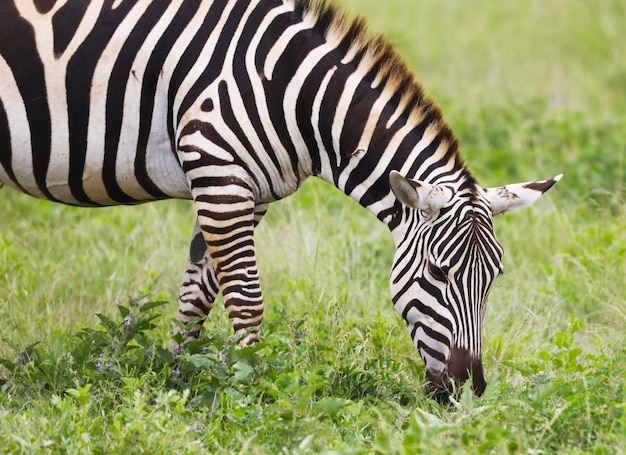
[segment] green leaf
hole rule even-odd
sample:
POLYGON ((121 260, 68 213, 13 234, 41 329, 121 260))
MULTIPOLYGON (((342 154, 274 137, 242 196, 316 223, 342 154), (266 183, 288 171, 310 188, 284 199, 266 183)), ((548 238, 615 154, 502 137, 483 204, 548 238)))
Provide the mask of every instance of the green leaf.
POLYGON ((551 396, 561 389, 561 385, 557 383, 552 382, 548 382, 537 387, 535 393, 531 397, 535 403, 539 404, 544 402, 551 396))
POLYGON ((155 308, 169 304, 169 302, 167 301, 151 301, 153 302, 148 302, 144 304, 140 307, 140 313, 143 313, 155 308))
POLYGON ((504 360, 500 363, 508 367, 516 370, 526 377, 531 375, 537 373, 537 369, 536 365, 532 365, 528 363, 512 361, 510 360, 504 360))
POLYGON ((205 355, 198 354, 194 354, 187 357, 186 358, 191 364, 197 368, 200 368, 211 371, 216 365, 216 361, 212 359, 205 355))
POLYGON ((320 400, 314 403, 311 409, 311 413, 315 415, 333 415, 337 411, 342 408, 352 403, 352 401, 340 398, 334 397, 328 397, 320 400))
POLYGON ((124 306, 120 305, 118 305, 118 310, 122 318, 124 318, 128 316, 131 312, 129 309, 124 306))
POLYGON ((89 356, 92 343, 92 341, 89 337, 80 343, 72 350, 71 355, 76 363, 82 364, 86 361, 89 356))
POLYGON ((1 365, 9 371, 12 372, 15 370, 16 366, 16 364, 8 360, 9 359, 0 358, 0 365, 1 365))
POLYGON ((252 380, 254 376, 255 372, 253 366, 244 360, 238 362, 233 365, 234 378, 236 382, 243 384, 249 384, 252 380))
POLYGON ((165 348, 158 346, 155 349, 156 355, 157 357, 167 364, 171 364, 174 362, 175 358, 172 352, 165 348))
POLYGON ((119 325, 103 314, 97 313, 96 315, 100 321, 102 326, 104 327, 111 336, 115 336, 117 334, 119 325))

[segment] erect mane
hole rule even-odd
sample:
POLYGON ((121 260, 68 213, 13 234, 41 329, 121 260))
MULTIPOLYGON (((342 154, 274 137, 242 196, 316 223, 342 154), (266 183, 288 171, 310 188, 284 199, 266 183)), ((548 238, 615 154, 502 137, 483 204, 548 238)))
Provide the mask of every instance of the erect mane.
POLYGON ((373 86, 401 94, 400 104, 403 105, 403 111, 420 118, 427 118, 438 125, 440 138, 447 143, 451 157, 455 162, 455 168, 464 171, 467 186, 478 187, 477 182, 461 158, 458 141, 452 130, 444 120, 441 110, 424 93, 423 88, 416 78, 413 72, 391 44, 380 34, 371 34, 364 17, 350 18, 344 9, 340 9, 329 0, 292 0, 296 11, 304 17, 309 17, 314 20, 316 29, 325 36, 327 41, 335 43, 338 50, 352 57, 352 63, 361 66, 365 65, 373 86))

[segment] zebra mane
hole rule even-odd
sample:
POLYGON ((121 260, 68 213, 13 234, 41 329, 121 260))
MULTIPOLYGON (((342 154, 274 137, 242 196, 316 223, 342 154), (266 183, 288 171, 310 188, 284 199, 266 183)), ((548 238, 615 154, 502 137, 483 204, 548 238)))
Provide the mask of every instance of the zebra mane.
POLYGON ((297 12, 305 19, 309 18, 315 22, 315 28, 331 42, 337 43, 337 50, 351 57, 354 65, 366 67, 373 86, 400 94, 400 104, 410 116, 427 119, 439 127, 441 140, 448 144, 448 156, 455 161, 454 169, 460 169, 465 178, 465 185, 474 192, 478 185, 470 170, 465 166, 460 153, 458 140, 450 127, 444 119, 440 108, 425 94, 422 86, 417 80, 414 73, 395 49, 393 45, 385 39, 382 34, 372 34, 364 17, 350 18, 345 10, 334 5, 331 0, 291 0, 297 12))

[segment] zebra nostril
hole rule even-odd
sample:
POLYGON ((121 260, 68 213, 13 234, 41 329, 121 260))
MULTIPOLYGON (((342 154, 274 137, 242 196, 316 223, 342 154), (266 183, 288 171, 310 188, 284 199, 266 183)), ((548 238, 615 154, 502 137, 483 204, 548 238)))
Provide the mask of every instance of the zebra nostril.
POLYGON ((427 368, 426 373, 427 384, 426 385, 426 393, 440 403, 447 403, 450 392, 449 381, 447 373, 443 371, 427 368))
POLYGON ((427 367, 426 372, 426 380, 427 378, 426 390, 429 395, 440 403, 448 403, 449 396, 457 393, 466 381, 471 378, 473 389, 477 396, 481 396, 486 388, 486 382, 484 376, 481 358, 470 355, 468 350, 453 347, 450 352, 450 356, 448 360, 447 366, 444 370, 427 367))
POLYGON ((486 381, 485 381, 481 357, 472 355, 465 349, 452 347, 448 363, 448 374, 457 386, 462 386, 471 376, 472 386, 476 395, 481 396, 486 388, 486 381))

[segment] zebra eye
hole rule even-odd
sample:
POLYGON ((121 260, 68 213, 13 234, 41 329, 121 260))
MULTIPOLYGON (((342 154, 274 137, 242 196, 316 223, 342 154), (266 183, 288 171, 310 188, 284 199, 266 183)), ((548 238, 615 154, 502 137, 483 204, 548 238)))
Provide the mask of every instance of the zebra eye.
POLYGON ((448 268, 446 267, 439 267, 434 264, 430 262, 428 264, 428 269, 431 276, 437 280, 443 282, 447 282, 448 280, 448 274, 447 276, 448 268))
POLYGON ((427 221, 431 220, 432 217, 432 213, 427 211, 421 210, 419 210, 420 217, 425 221, 427 221))

